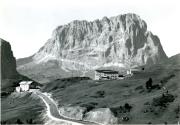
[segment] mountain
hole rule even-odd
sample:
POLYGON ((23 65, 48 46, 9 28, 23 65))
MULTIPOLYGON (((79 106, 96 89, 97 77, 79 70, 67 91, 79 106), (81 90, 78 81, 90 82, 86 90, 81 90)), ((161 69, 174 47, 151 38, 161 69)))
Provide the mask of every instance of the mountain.
MULTIPOLYGON (((98 19, 91 22, 85 21, 86 20, 80 21, 76 20, 69 23, 67 25, 59 26, 54 30, 52 36, 40 50, 32 56, 24 59, 17 60, 18 70, 21 73, 25 73, 26 75, 34 77, 37 73, 42 75, 46 70, 46 74, 42 77, 47 77, 47 71, 47 67, 53 67, 48 69, 52 70, 54 68, 60 76, 69 72, 70 71, 74 71, 76 72, 81 71, 85 72, 96 69, 100 67, 112 66, 125 67, 123 68, 145 65, 150 65, 158 63, 168 59, 161 45, 160 41, 158 37, 147 30, 147 26, 144 20, 141 19, 138 15, 134 14, 125 14, 109 18, 105 17, 100 20, 98 19), (59 72, 64 72, 60 74, 59 72)), ((48 77, 51 77, 50 72, 48 77)))
POLYGON ((174 65, 172 64, 179 65, 180 65, 180 53, 178 54, 177 54, 169 58, 166 62, 167 63, 171 64, 174 65))
MULTIPOLYGON (((8 92, 14 91, 14 88, 19 85, 19 81, 26 80, 32 80, 27 77, 19 74, 16 69, 16 60, 14 56, 13 55, 13 51, 12 51, 10 43, 0 38, 0 58, 1 66, 0 64, 1 73, 0 77, 1 83, 1 90, 4 91, 10 91, 8 92)), ((35 82, 37 85, 41 85, 39 83, 35 82)))
POLYGON ((10 80, 13 80, 19 77, 19 75, 17 71, 16 70, 16 60, 11 49, 11 45, 9 44, 10 43, 2 39, 0 39, 0 54, 1 58, 0 56, 1 61, 0 59, 1 65, 1 78, 0 78, 2 82, 1 86, 2 88, 2 89, 13 85, 11 81, 10 83, 10 80))
POLYGON ((17 75, 18 74, 16 70, 16 60, 14 56, 13 55, 13 51, 12 53, 11 47, 9 43, 9 42, 6 41, 2 39, 0 39, 0 47, 1 63, 1 78, 4 79, 11 78, 15 78, 17 75))

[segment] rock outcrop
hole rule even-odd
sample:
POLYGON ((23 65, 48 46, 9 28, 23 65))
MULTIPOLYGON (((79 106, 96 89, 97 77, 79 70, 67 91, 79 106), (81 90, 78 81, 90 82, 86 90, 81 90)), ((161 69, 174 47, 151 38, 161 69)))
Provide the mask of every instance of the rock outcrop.
POLYGON ((134 14, 126 14, 108 18, 106 17, 100 20, 98 19, 91 22, 85 21, 80 21, 76 20, 71 22, 66 25, 58 26, 53 32, 52 36, 43 47, 41 47, 39 51, 29 58, 25 58, 17 61, 19 67, 18 68, 19 71, 25 73, 28 69, 33 69, 34 65, 45 64, 50 61, 56 61, 57 67, 58 67, 64 70, 64 72, 75 70, 76 71, 85 71, 83 72, 101 67, 108 66, 129 67, 145 65, 149 65, 158 63, 167 59, 167 57, 161 45, 160 41, 158 37, 147 30, 147 26, 144 20, 141 19, 138 15, 134 14))
POLYGON ((47 43, 39 50, 39 52, 34 55, 33 59, 37 62, 41 62, 46 61, 52 59, 56 59, 61 60, 67 64, 67 62, 76 65, 76 63, 80 64, 85 65, 89 67, 99 66, 108 63, 125 63, 131 58, 132 65, 137 65, 152 64, 156 63, 161 60, 166 59, 166 55, 163 50, 161 46, 160 41, 157 36, 153 35, 151 32, 147 31, 147 26, 145 22, 138 16, 134 14, 127 14, 109 18, 105 17, 101 20, 96 20, 92 22, 82 21, 77 20, 70 23, 66 25, 57 27, 54 31, 51 39, 49 39, 47 43))
POLYGON ((11 49, 11 45, 9 44, 10 43, 2 39, 0 39, 0 56, 1 68, 0 66, 1 72, 1 78, 2 82, 1 86, 2 88, 11 86, 13 85, 11 80, 15 79, 19 77, 19 75, 16 70, 16 60, 11 49))
POLYGON ((63 106, 59 108, 59 113, 63 116, 71 119, 80 120, 90 121, 91 122, 103 124, 118 124, 118 118, 116 118, 109 108, 100 108, 94 109, 88 112, 87 113, 87 109, 86 107, 74 106, 63 106))
POLYGON ((118 124, 118 118, 115 117, 109 108, 98 108, 100 109, 95 109, 87 113, 84 119, 85 120, 94 122, 96 123, 105 124, 109 125, 107 124, 118 124))
POLYGON ((15 78, 17 76, 16 65, 16 60, 11 49, 11 45, 9 44, 10 43, 2 39, 0 39, 0 47, 1 63, 1 78, 4 79, 15 78))
POLYGON ((83 117, 86 110, 86 108, 78 106, 64 106, 59 108, 59 112, 61 115, 71 119, 82 120, 83 120, 83 117))
MULTIPOLYGON (((0 60, 1 66, 0 64, 1 73, 0 77, 1 83, 1 87, 2 91, 10 91, 8 92, 14 91, 15 87, 18 86, 19 86, 19 81, 26 80, 32 80, 27 77, 23 75, 21 75, 17 72, 16 67, 16 60, 14 56, 13 55, 13 51, 12 51, 10 43, 0 38, 0 60)), ((35 84, 40 85, 40 84, 34 81, 35 84)))

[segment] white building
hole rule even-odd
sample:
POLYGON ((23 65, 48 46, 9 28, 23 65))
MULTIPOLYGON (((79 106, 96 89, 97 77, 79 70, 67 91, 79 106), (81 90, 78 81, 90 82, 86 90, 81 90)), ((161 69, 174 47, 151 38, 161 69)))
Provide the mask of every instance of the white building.
POLYGON ((107 80, 114 79, 118 79, 119 75, 118 71, 108 70, 96 70, 95 73, 95 80, 107 80))
POLYGON ((22 81, 18 84, 21 86, 16 87, 16 91, 18 92, 25 91, 29 91, 30 90, 30 86, 33 81, 22 81))
POLYGON ((130 68, 128 71, 127 69, 127 75, 133 74, 132 73, 130 68))
POLYGON ((21 89, 18 85, 18 87, 16 87, 16 91, 19 92, 21 91, 21 89))
POLYGON ((127 77, 130 77, 134 74, 130 71, 132 70, 130 69, 125 72, 120 74, 118 71, 108 70, 96 70, 95 73, 95 80, 106 80, 119 79, 123 79, 127 77))
POLYGON ((128 71, 127 69, 127 72, 125 76, 128 77, 129 77, 133 76, 133 74, 130 68, 128 71))

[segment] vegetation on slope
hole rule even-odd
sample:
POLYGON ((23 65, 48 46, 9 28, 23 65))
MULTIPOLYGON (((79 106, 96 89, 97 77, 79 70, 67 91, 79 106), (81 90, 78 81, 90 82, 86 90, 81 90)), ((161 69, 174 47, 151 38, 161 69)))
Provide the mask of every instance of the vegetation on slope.
POLYGON ((180 104, 180 86, 179 82, 180 78, 180 69, 177 63, 172 65, 168 63, 163 63, 165 64, 160 64, 149 67, 144 67, 144 70, 138 72, 134 72, 134 76, 130 78, 122 80, 97 81, 86 79, 81 80, 81 79, 74 80, 75 78, 64 79, 60 79, 46 84, 42 90, 42 91, 52 93, 53 98, 58 102, 58 107, 65 106, 78 106, 86 108, 84 115, 88 112, 95 110, 99 108, 109 108, 114 114, 118 119, 118 123, 166 123, 177 123, 179 116, 179 112, 178 108, 180 104), (147 89, 147 83, 149 80, 152 82, 147 89))
POLYGON ((1 124, 16 124, 14 123, 20 124, 24 123, 25 124, 41 124, 43 123, 42 114, 43 114, 45 105, 44 104, 41 99, 32 93, 26 93, 28 92, 20 93, 15 93, 15 92, 8 95, 1 95, 1 124))

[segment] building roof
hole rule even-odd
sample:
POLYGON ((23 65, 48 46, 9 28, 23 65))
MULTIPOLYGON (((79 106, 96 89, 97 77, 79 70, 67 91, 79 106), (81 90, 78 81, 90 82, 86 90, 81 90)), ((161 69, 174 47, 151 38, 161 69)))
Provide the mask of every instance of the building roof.
POLYGON ((110 70, 95 70, 100 73, 111 74, 118 74, 118 71, 110 70))
POLYGON ((32 83, 34 81, 22 81, 18 84, 23 85, 28 85, 32 83))

